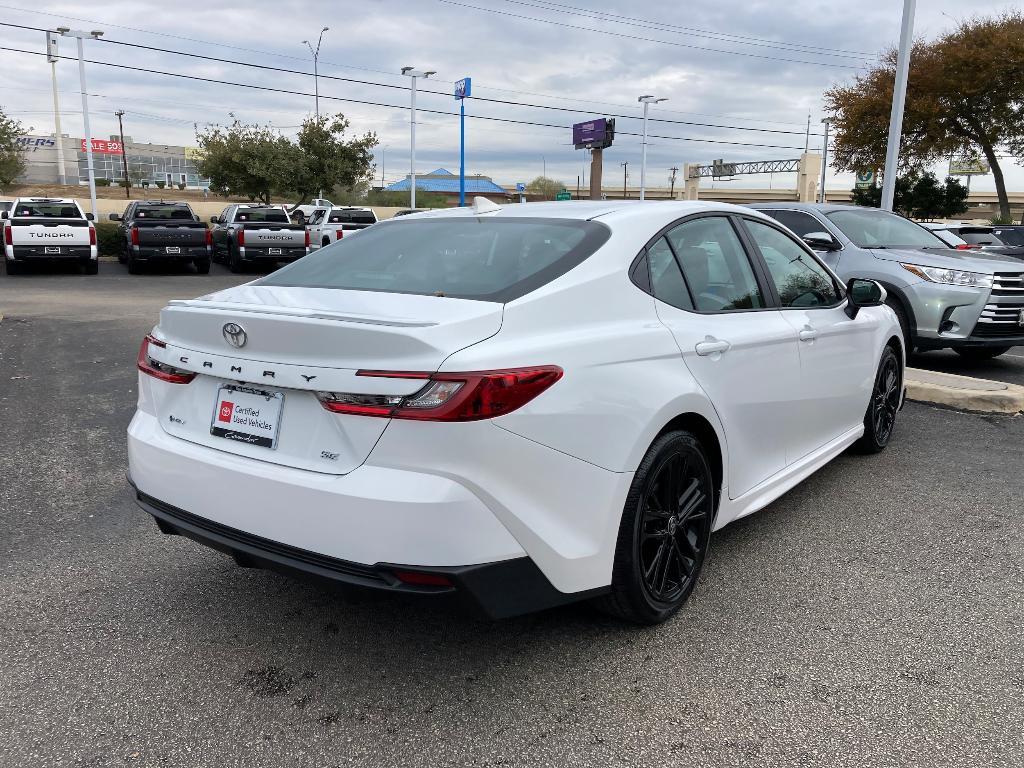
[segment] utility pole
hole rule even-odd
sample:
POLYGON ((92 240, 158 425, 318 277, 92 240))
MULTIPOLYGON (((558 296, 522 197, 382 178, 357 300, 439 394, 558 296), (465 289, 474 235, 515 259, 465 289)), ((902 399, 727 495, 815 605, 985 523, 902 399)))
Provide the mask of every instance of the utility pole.
POLYGON ((315 113, 318 120, 319 118, 319 105, 318 82, 318 58, 324 32, 329 31, 329 27, 324 27, 321 31, 319 36, 317 45, 315 50, 308 39, 303 41, 309 48, 313 56, 314 70, 315 104, 315 113))
POLYGON ((77 41, 77 49, 79 64, 80 86, 82 96, 84 137, 87 160, 87 166, 92 214, 94 221, 98 216, 95 185, 95 176, 92 146, 92 138, 89 120, 88 101, 84 61, 83 38, 88 37, 97 39, 103 35, 102 31, 97 30, 89 31, 73 30, 66 27, 58 27, 57 32, 64 36, 75 37, 77 41))
POLYGON ((383 191, 385 178, 384 171, 385 151, 386 147, 381 147, 381 187, 383 191))
POLYGON ((625 161, 619 164, 623 167, 623 200, 627 199, 627 170, 629 162, 625 161))
POLYGON ((118 117, 119 125, 119 132, 122 154, 126 199, 130 199, 130 182, 126 151, 123 128, 122 118, 125 113, 124 110, 118 110, 114 113, 118 117))
POLYGON ((674 166, 669 169, 671 173, 670 178, 670 199, 674 199, 674 186, 676 181, 676 177, 677 173, 680 169, 674 166))
POLYGON ((638 96, 638 101, 643 104, 643 120, 642 143, 641 173, 640 190, 640 199, 642 202, 645 198, 645 185, 647 150, 647 133, 648 109, 650 104, 662 102, 668 100, 665 98, 659 98, 649 95, 638 96))
POLYGON ((824 131, 822 157, 822 161, 820 189, 820 203, 826 203, 826 189, 825 191, 828 153, 829 130, 830 124, 828 117, 821 120, 824 125, 824 131))
POLYGON ((410 208, 416 208, 416 183, 415 160, 416 104, 416 98, 417 78, 427 78, 437 72, 433 71, 421 71, 411 67, 402 67, 401 74, 411 77, 411 84, 410 88, 411 98, 410 131, 410 208))
POLYGON ((809 140, 811 121, 811 113, 809 110, 808 114, 806 131, 805 138, 805 146, 804 153, 806 154, 809 150, 809 140))
POLYGON ((904 0, 903 12, 892 105, 891 110, 881 204, 883 210, 893 211, 896 180, 909 69, 909 63, 913 41, 913 31, 916 0, 904 0))
POLYGON ((59 98, 56 69, 56 64, 58 60, 58 43, 56 33, 46 32, 47 44, 47 60, 51 65, 51 75, 54 109, 55 134, 58 171, 58 181, 61 186, 66 185, 66 176, 60 115, 59 98))

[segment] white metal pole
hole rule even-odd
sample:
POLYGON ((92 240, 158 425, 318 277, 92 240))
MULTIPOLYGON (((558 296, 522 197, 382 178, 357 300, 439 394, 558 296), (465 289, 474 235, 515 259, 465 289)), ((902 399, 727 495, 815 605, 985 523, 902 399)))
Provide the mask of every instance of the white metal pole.
POLYGON ((411 143, 410 166, 410 208, 416 209, 416 183, 415 160, 416 115, 416 97, 417 79, 414 74, 411 78, 411 112, 410 129, 411 143))
POLYGON ((61 186, 66 184, 65 160, 64 156, 60 116, 59 97, 56 69, 56 61, 52 61, 51 65, 52 83, 54 110, 55 132, 56 150, 58 169, 58 181, 61 186))
POLYGON ((77 37, 77 44, 79 66, 80 82, 83 110, 83 117, 87 162, 87 166, 91 207, 94 219, 98 219, 98 213, 96 195, 91 132, 90 128, 83 45, 82 37, 77 37))
POLYGON ((827 202, 825 189, 828 157, 829 121, 827 118, 822 121, 824 125, 824 130, 820 190, 820 202, 823 203, 827 202))
POLYGON ((904 0, 904 4, 890 121, 882 194, 881 209, 889 211, 893 210, 904 110, 909 70, 909 63, 913 41, 913 29, 916 0, 904 0))
POLYGON ((646 169, 647 147, 647 124, 649 103, 644 100, 642 150, 641 169, 640 192, 640 199, 642 202, 645 198, 645 179, 646 169))

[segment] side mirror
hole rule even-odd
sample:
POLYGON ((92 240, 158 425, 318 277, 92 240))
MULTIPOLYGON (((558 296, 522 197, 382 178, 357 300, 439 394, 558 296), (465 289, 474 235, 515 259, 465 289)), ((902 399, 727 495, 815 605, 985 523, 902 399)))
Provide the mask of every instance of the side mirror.
POLYGON ((801 238, 812 250, 821 251, 832 251, 839 250, 839 245, 831 235, 822 231, 808 233, 801 238))
POLYGON ((219 217, 215 215, 210 217, 210 222, 214 224, 219 224, 220 222, 219 217))
POLYGON ((95 219, 94 215, 91 213, 86 213, 85 216, 86 220, 90 221, 94 221, 95 219))
POLYGON ((879 306, 885 303, 887 292, 877 281, 858 278, 851 278, 847 284, 847 305, 845 309, 847 315, 854 320, 861 308, 879 306))
POLYGON ((9 218, 9 214, 8 211, 2 211, 4 212, 0 212, 0 219, 1 219, 5 220, 9 218))
POLYGON ((120 221, 121 219, 120 215, 116 213, 111 213, 108 217, 110 221, 120 221))

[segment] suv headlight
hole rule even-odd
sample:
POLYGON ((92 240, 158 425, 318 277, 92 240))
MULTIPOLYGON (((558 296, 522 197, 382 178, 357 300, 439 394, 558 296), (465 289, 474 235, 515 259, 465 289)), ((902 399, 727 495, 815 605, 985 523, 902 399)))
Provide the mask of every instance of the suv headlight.
POLYGON ((943 268, 930 267, 901 263, 902 268, 926 280, 942 284, 982 288, 990 288, 993 284, 993 276, 991 275, 960 270, 943 268))

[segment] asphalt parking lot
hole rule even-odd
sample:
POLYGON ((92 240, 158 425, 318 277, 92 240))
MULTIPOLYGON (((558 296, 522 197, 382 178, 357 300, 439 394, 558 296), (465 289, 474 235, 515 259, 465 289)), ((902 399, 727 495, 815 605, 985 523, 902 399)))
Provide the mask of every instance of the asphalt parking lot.
MULTIPOLYGON (((0 659, 0 766, 654 766, 1007 766, 1024 764, 1024 529, 1024 418, 982 416, 907 404, 889 450, 875 457, 845 455, 763 511, 714 535, 709 563, 689 603, 675 620, 651 630, 621 625, 581 605, 499 623, 482 622, 454 605, 334 591, 234 565, 227 557, 179 537, 165 537, 133 504, 125 482, 125 429, 135 406, 135 352, 166 299, 191 297, 244 281, 215 264, 210 276, 175 273, 132 277, 117 263, 104 263, 97 278, 59 271, 0 280, 0 526, 0 659)), ((993 369, 1024 379, 1024 356, 986 364, 993 369)))

